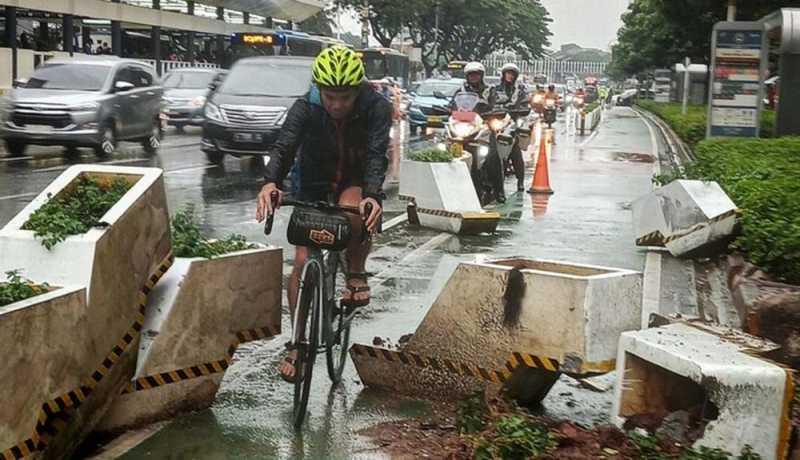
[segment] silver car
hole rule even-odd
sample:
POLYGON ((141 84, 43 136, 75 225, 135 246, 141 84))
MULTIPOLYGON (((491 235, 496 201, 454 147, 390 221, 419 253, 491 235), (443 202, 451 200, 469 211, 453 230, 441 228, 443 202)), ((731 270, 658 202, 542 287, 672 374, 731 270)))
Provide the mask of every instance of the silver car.
POLYGON ((164 100, 166 114, 168 118, 168 125, 181 129, 186 125, 201 126, 204 120, 204 108, 210 85, 217 84, 227 72, 219 69, 185 68, 171 71, 164 75, 162 82, 164 89, 164 100))
POLYGON ((141 143, 147 153, 155 153, 159 147, 162 134, 161 113, 161 99, 163 91, 158 78, 151 66, 134 60, 104 57, 97 58, 53 59, 39 67, 29 79, 11 92, 0 110, 0 134, 12 156, 22 156, 28 145, 62 145, 72 152, 78 147, 92 147, 98 156, 105 157, 114 152, 119 141, 132 141, 141 143))

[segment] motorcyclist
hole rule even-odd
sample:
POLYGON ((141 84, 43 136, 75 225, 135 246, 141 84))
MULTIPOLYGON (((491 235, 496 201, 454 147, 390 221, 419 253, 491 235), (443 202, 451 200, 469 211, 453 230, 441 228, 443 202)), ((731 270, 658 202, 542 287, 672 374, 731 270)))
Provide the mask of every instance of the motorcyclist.
POLYGON ((542 115, 544 111, 546 91, 544 90, 542 86, 537 84, 536 87, 536 91, 531 95, 530 102, 531 106, 534 111, 540 115, 542 115))
MULTIPOLYGON (((557 108, 558 104, 559 106, 560 96, 556 90, 556 85, 550 84, 547 91, 545 95, 545 100, 554 100, 557 108)), ((554 146, 556 143, 555 134, 555 130, 551 130, 551 142, 554 146)))
POLYGON ((451 102, 451 107, 455 108, 455 97, 460 94, 466 92, 477 94, 481 100, 475 108, 475 112, 481 114, 492 111, 497 101, 497 94, 495 88, 487 85, 484 80, 485 72, 485 68, 480 62, 470 62, 464 67, 464 71, 466 80, 462 88, 456 91, 451 102))
MULTIPOLYGON (((503 101, 503 106, 510 110, 520 110, 528 101, 527 90, 523 82, 519 80, 520 71, 517 65, 513 63, 508 63, 502 67, 501 72, 502 79, 495 89, 498 95, 498 101, 503 101)), ((515 175, 517 179, 517 191, 524 191, 525 166, 521 151, 518 142, 515 142, 513 149, 509 158, 513 167, 515 175)), ((505 171, 505 164, 503 168, 505 171)))

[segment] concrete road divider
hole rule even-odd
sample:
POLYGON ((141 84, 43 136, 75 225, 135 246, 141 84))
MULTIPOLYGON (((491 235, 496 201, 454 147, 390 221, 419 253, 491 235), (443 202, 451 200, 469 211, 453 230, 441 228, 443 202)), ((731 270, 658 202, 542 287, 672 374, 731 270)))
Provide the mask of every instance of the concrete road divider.
POLYGON ((170 418, 181 412, 208 408, 213 401, 220 383, 238 345, 243 342, 274 337, 280 333, 282 274, 282 249, 273 247, 247 250, 223 255, 213 259, 191 258, 178 258, 154 291, 148 304, 135 374, 97 428, 101 431, 115 432, 170 418))
POLYGON ((405 160, 401 162, 401 171, 400 196, 415 203, 416 207, 416 215, 421 225, 439 230, 457 234, 474 234, 495 231, 500 219, 500 213, 483 211, 470 176, 468 164, 469 155, 465 155, 466 158, 445 163, 409 161, 405 160))
MULTIPOLYGON (((37 412, 39 407, 49 408, 48 412, 36 413, 48 437, 40 445, 47 457, 68 457, 97 423, 116 396, 132 377, 135 363, 135 350, 147 295, 171 262, 168 213, 161 169, 82 165, 69 167, 0 231, 0 272, 20 268, 26 277, 59 286, 84 286, 88 303, 85 321, 75 329, 64 328, 57 334, 67 334, 76 344, 71 350, 78 355, 60 358, 68 362, 95 362, 95 371, 87 373, 79 366, 61 366, 46 360, 29 363, 31 374, 37 376, 28 386, 17 388, 14 398, 30 400, 29 410, 37 412), (101 219, 102 227, 94 228, 83 234, 70 236, 48 251, 31 231, 21 229, 33 212, 53 196, 66 192, 81 175, 103 180, 121 178, 133 185, 101 219), (58 394, 56 382, 76 380, 85 383, 64 394, 58 394), (34 385, 46 388, 47 400, 35 400, 34 385)), ((20 348, 44 346, 38 336, 32 335, 15 343, 20 348)), ((16 425, 26 419, 19 414, 9 412, 3 426, 16 425)), ((27 426, 31 439, 37 435, 37 426, 27 426)))
POLYGON ((89 319, 84 286, 70 287, 53 287, 49 292, 0 308, 0 343, 3 347, 5 358, 0 374, 4 384, 0 389, 0 398, 4 403, 4 415, 0 421, 0 445, 6 452, 0 452, 0 458, 17 458, 35 452, 39 443, 39 437, 35 430, 42 405, 56 395, 66 394, 83 384, 83 379, 94 371, 98 363, 96 358, 84 352, 85 342, 76 338, 75 332, 83 330, 89 319))
POLYGON ((716 182, 688 180, 676 180, 665 186, 638 200, 633 204, 634 222, 638 245, 648 245, 652 246, 662 244, 675 256, 692 256, 717 245, 725 243, 734 235, 738 211, 735 205, 716 182))
MULTIPOLYGON (((617 381, 612 417, 617 424, 625 422, 636 426, 638 419, 647 419, 650 426, 654 421, 683 420, 677 427, 684 432, 670 434, 691 445, 722 449, 737 456, 747 444, 764 459, 784 459, 787 453, 790 431, 789 412, 794 392, 791 371, 756 355, 760 339, 750 338, 683 323, 676 323, 661 327, 625 333, 620 337, 617 365, 617 381)), ((767 343, 765 352, 773 348, 767 343)))
POLYGON ((472 392, 488 383, 511 385, 520 400, 532 404, 540 402, 561 372, 579 376, 613 371, 618 337, 623 331, 639 329, 640 319, 641 275, 633 271, 541 260, 513 259, 484 263, 463 263, 455 270, 415 333, 401 351, 407 355, 393 355, 391 350, 369 347, 353 348, 351 355, 365 385, 385 387, 410 395, 439 398, 456 398, 472 392))

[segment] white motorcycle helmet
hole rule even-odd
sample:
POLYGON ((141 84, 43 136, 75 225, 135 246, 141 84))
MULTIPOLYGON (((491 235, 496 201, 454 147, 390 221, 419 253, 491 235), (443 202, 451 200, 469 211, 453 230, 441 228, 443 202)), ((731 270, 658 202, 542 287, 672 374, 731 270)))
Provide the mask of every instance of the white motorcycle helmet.
POLYGON ((482 76, 485 75, 485 67, 479 62, 469 62, 464 68, 464 72, 465 76, 475 72, 480 72, 482 76))
POLYGON ((518 78, 520 74, 520 70, 518 66, 516 64, 512 63, 507 63, 502 67, 501 71, 501 75, 505 77, 505 73, 510 71, 514 73, 517 78, 518 78))

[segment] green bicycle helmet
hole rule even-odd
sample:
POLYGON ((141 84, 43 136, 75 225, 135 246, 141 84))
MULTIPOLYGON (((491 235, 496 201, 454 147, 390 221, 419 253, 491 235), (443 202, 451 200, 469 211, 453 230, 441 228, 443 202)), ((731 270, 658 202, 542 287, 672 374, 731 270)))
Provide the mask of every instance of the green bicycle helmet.
POLYGON ((346 88, 359 86, 364 78, 365 74, 363 63, 356 53, 350 49, 337 45, 325 49, 317 56, 313 64, 313 81, 318 85, 322 87, 337 88, 346 88))

